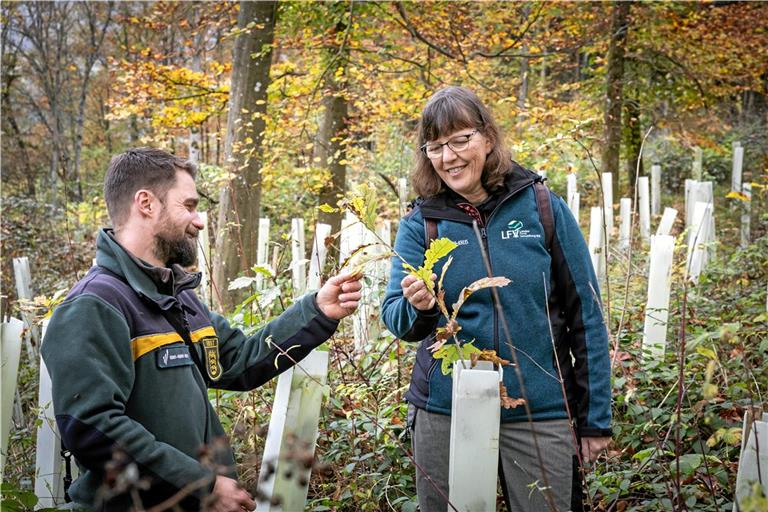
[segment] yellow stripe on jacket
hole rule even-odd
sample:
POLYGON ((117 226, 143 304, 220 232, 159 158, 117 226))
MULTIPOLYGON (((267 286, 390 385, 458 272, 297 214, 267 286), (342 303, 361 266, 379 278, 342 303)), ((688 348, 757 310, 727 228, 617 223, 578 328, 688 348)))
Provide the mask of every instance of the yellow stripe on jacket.
POLYGON ((180 335, 174 331, 170 333, 157 334, 137 337, 131 340, 131 345, 134 362, 143 355, 165 345, 181 342, 183 341, 180 335))
MULTIPOLYGON (((132 351, 134 361, 145 354, 165 345, 182 342, 184 341, 179 334, 175 332, 136 337, 131 341, 132 351)), ((191 333, 190 337, 193 343, 198 342, 205 337, 216 336, 216 332, 212 326, 206 326, 191 333)))

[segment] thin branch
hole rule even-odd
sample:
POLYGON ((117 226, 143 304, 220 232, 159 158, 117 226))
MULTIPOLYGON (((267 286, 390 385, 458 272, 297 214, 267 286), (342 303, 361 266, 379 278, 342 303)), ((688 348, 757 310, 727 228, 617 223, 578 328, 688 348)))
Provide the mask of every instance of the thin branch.
POLYGON ((453 60, 457 60, 466 63, 466 59, 460 59, 448 50, 440 46, 423 36, 413 24, 408 16, 408 15, 402 2, 395 2, 395 6, 403 22, 401 25, 415 38, 439 53, 453 60))
MULTIPOLYGON (((513 363, 514 372, 517 378, 524 405, 536 455, 544 486, 546 490, 545 496, 548 507, 553 511, 557 511, 557 509, 544 465, 542 454, 538 440, 538 436, 534 427, 531 408, 527 396, 525 384, 524 380, 515 348, 496 285, 490 288, 497 316, 501 322, 506 344, 511 348, 510 352, 513 363)), ((493 277, 492 267, 477 223, 474 219, 472 224, 486 270, 486 273, 489 278, 493 277)))
MULTIPOLYGON (((627 257, 627 272, 625 282, 625 288, 624 303, 620 317, 619 323, 615 338, 614 347, 614 355, 611 364, 611 371, 613 371, 617 360, 619 349, 619 338, 621 334, 629 301, 629 286, 632 273, 633 240, 634 222, 630 222, 629 241, 629 247, 627 257)), ((647 139, 654 127, 650 126, 642 140, 636 164, 636 170, 634 182, 634 195, 633 202, 632 219, 636 218, 638 191, 638 183, 644 147, 647 139)))

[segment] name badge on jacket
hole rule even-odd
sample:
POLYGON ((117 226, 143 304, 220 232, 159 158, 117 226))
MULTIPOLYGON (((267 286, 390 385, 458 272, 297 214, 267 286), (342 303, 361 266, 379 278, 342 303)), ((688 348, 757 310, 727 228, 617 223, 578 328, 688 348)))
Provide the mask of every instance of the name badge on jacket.
POLYGON ((156 353, 157 361, 157 366, 162 369, 194 364, 188 348, 182 345, 182 346, 161 347, 156 353))

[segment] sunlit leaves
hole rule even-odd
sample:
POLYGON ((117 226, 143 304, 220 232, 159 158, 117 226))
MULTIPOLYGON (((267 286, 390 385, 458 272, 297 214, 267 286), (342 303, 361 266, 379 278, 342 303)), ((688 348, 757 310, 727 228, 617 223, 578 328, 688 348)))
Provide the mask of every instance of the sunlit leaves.
POLYGON ((345 199, 340 202, 340 207, 349 211, 354 214, 357 219, 365 225, 365 227, 371 231, 375 231, 376 227, 378 204, 377 191, 372 187, 362 183, 353 193, 350 198, 345 199))
POLYGON ((344 270, 347 274, 356 275, 362 273, 365 267, 371 263, 390 258, 393 254, 381 244, 366 244, 355 249, 340 266, 340 270, 344 270))
POLYGON ((460 360, 467 360, 474 354, 482 352, 470 342, 459 346, 455 344, 445 344, 438 349, 433 355, 434 358, 441 360, 441 370, 444 375, 449 375, 452 371, 453 363, 460 360))
POLYGON ((731 199, 736 199, 743 202, 749 202, 750 198, 746 195, 740 192, 734 191, 730 191, 726 196, 726 198, 731 199))
POLYGON ((229 85, 221 83, 218 77, 232 65, 212 61, 208 62, 206 71, 194 71, 187 68, 157 63, 149 57, 133 62, 122 60, 113 62, 121 71, 115 83, 116 93, 112 97, 108 119, 121 119, 133 115, 145 117, 149 115, 152 125, 158 128, 169 128, 197 126, 206 121, 211 115, 223 111, 227 103, 229 85))
POLYGON ((432 281, 433 267, 439 260, 447 255, 459 245, 447 238, 440 238, 432 241, 429 247, 425 253, 425 260, 423 264, 417 268, 415 268, 409 264, 405 263, 403 265, 405 269, 409 271, 410 275, 417 277, 425 282, 430 292, 434 293, 434 282, 432 281))

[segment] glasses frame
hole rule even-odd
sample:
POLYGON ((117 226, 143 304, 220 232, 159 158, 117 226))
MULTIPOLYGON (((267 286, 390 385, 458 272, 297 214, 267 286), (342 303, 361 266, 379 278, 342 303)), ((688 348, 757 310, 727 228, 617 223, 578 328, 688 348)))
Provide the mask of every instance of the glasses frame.
MULTIPOLYGON (((470 142, 472 137, 480 131, 478 129, 474 129, 469 134, 460 136, 462 137, 467 136, 467 147, 457 150, 452 146, 453 140, 449 140, 443 143, 439 144, 440 148, 440 155, 442 155, 444 146, 448 146, 449 149, 455 153, 458 153, 466 150, 470 142)), ((427 142, 422 145, 419 149, 429 158, 429 154, 427 150, 427 146, 432 143, 427 142)), ((437 159, 437 156, 433 157, 437 159)))

